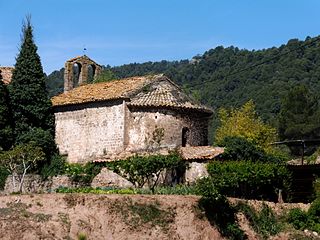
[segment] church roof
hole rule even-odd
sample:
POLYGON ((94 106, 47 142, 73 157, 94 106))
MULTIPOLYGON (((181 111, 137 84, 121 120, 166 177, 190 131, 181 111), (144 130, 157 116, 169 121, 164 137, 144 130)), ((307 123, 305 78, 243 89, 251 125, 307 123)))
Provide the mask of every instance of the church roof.
POLYGON ((150 76, 137 77, 133 77, 101 83, 83 85, 61 94, 52 98, 52 102, 54 106, 72 105, 93 102, 122 99, 126 99, 129 106, 136 107, 162 107, 175 108, 192 109, 212 114, 212 110, 199 104, 194 100, 190 98, 174 83, 164 75, 148 75, 150 76))

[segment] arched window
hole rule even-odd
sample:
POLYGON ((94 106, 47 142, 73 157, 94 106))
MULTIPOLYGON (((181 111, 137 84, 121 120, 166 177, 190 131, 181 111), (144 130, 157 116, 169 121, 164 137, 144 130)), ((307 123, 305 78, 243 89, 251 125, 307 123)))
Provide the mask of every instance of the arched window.
POLYGON ((184 147, 188 144, 189 140, 189 128, 185 127, 183 127, 182 132, 182 147, 184 147))
POLYGON ((73 66, 72 70, 73 78, 73 88, 78 86, 79 85, 79 81, 82 68, 82 65, 79 63, 74 63, 73 66))
POLYGON ((88 77, 87 82, 89 83, 93 83, 94 78, 96 69, 96 66, 91 64, 91 65, 88 66, 88 77))

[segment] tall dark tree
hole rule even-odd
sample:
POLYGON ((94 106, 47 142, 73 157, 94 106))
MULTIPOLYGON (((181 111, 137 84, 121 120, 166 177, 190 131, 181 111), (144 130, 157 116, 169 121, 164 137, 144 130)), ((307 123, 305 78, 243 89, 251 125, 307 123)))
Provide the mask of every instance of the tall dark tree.
POLYGON ((293 88, 283 99, 279 116, 279 131, 280 137, 284 140, 301 139, 320 138, 320 112, 319 108, 318 99, 309 91, 307 87, 303 85, 300 85, 293 88))
POLYGON ((54 138, 54 117, 51 102, 49 98, 45 83, 45 77, 39 56, 37 53, 37 48, 33 38, 33 28, 31 24, 31 18, 27 17, 23 25, 20 51, 16 59, 15 69, 14 69, 11 83, 9 87, 10 98, 15 126, 14 130, 16 143, 24 143, 32 141, 43 148, 44 152, 48 154, 55 149, 54 138))
POLYGON ((6 86, 3 82, 2 80, 1 71, 0 72, 0 150, 7 150, 11 147, 13 139, 12 122, 10 109, 9 104, 9 99, 7 90, 6 86))

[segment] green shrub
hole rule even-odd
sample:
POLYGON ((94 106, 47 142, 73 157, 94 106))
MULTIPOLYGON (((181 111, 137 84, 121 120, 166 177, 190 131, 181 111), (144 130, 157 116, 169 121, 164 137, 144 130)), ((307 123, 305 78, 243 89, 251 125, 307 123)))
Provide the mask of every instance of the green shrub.
POLYGON ((288 222, 292 224, 294 228, 302 230, 304 229, 308 229, 320 233, 320 200, 319 198, 312 202, 312 203, 307 213, 299 209, 291 209, 288 215, 288 222))
POLYGON ((294 226, 294 228, 298 229, 303 230, 306 228, 308 220, 308 216, 307 212, 304 211, 298 208, 293 208, 295 209, 291 209, 288 214, 288 222, 294 226))
POLYGON ((208 178, 204 178, 197 182, 197 193, 203 197, 199 201, 199 207, 204 211, 207 218, 212 225, 218 227, 220 233, 224 236, 229 238, 237 240, 246 239, 247 237, 244 233, 240 228, 237 222, 236 215, 236 209, 232 206, 231 206, 226 197, 220 194, 218 188, 214 184, 212 180, 208 178))
POLYGON ((10 173, 9 172, 5 167, 1 166, 0 167, 0 190, 3 190, 4 189, 6 180, 10 173))
POLYGON ((263 239, 267 239, 270 236, 275 235, 281 231, 281 225, 273 212, 270 207, 269 207, 265 204, 263 204, 262 209, 258 212, 248 205, 244 203, 239 203, 237 206, 238 211, 242 212, 245 215, 253 229, 259 234, 261 235, 263 239))
POLYGON ((278 152, 274 151, 275 154, 266 153, 264 149, 252 142, 248 140, 243 137, 235 136, 226 136, 220 143, 219 141, 219 146, 226 148, 224 152, 220 157, 224 160, 229 160, 233 161, 248 160, 255 162, 257 161, 266 162, 282 162, 286 158, 282 155, 276 154, 278 152))
POLYGON ((284 199, 289 192, 290 188, 291 177, 289 172, 285 166, 277 164, 246 161, 228 161, 224 162, 214 161, 209 163, 207 169, 213 183, 218 189, 219 193, 229 196, 251 199, 256 199, 269 200, 273 201, 277 200, 277 189, 283 189, 284 199))
POLYGON ((108 168, 125 178, 136 186, 140 188, 146 185, 154 192, 155 187, 158 185, 160 176, 165 171, 171 170, 179 168, 185 168, 186 164, 177 153, 173 153, 166 156, 162 155, 142 156, 134 156, 127 159, 109 163, 107 165, 108 168))
POLYGON ((74 183, 76 183, 81 186, 85 186, 90 185, 90 184, 95 176, 100 173, 101 170, 104 166, 104 164, 100 164, 88 162, 89 163, 83 164, 77 164, 79 163, 71 164, 67 164, 66 169, 66 173, 71 179, 74 183))
POLYGON ((67 166, 65 157, 57 154, 56 154, 51 157, 50 162, 45 164, 40 171, 41 176, 45 179, 51 176, 55 176, 65 174, 66 170, 66 166, 67 166))

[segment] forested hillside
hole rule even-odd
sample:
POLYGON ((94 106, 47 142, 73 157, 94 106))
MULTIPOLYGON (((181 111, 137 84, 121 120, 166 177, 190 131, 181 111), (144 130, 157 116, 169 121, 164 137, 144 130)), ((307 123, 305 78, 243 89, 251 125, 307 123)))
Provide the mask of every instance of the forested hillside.
MULTIPOLYGON (((238 107, 242 105, 250 99, 254 100, 259 114, 263 119, 274 123, 275 116, 280 112, 281 98, 287 94, 288 90, 300 83, 304 84, 314 92, 320 91, 320 43, 319 38, 313 38, 307 37, 304 42, 296 39, 289 40, 287 44, 267 49, 250 51, 231 46, 227 48, 220 46, 210 50, 189 60, 173 61, 149 62, 139 64, 134 63, 116 67, 105 67, 110 70, 119 78, 137 75, 143 75, 153 73, 163 73, 180 85, 192 95, 203 103, 208 105, 215 109, 222 107, 238 107)), ((62 90, 63 69, 54 72, 48 76, 48 84, 51 94, 55 94, 62 90)))

